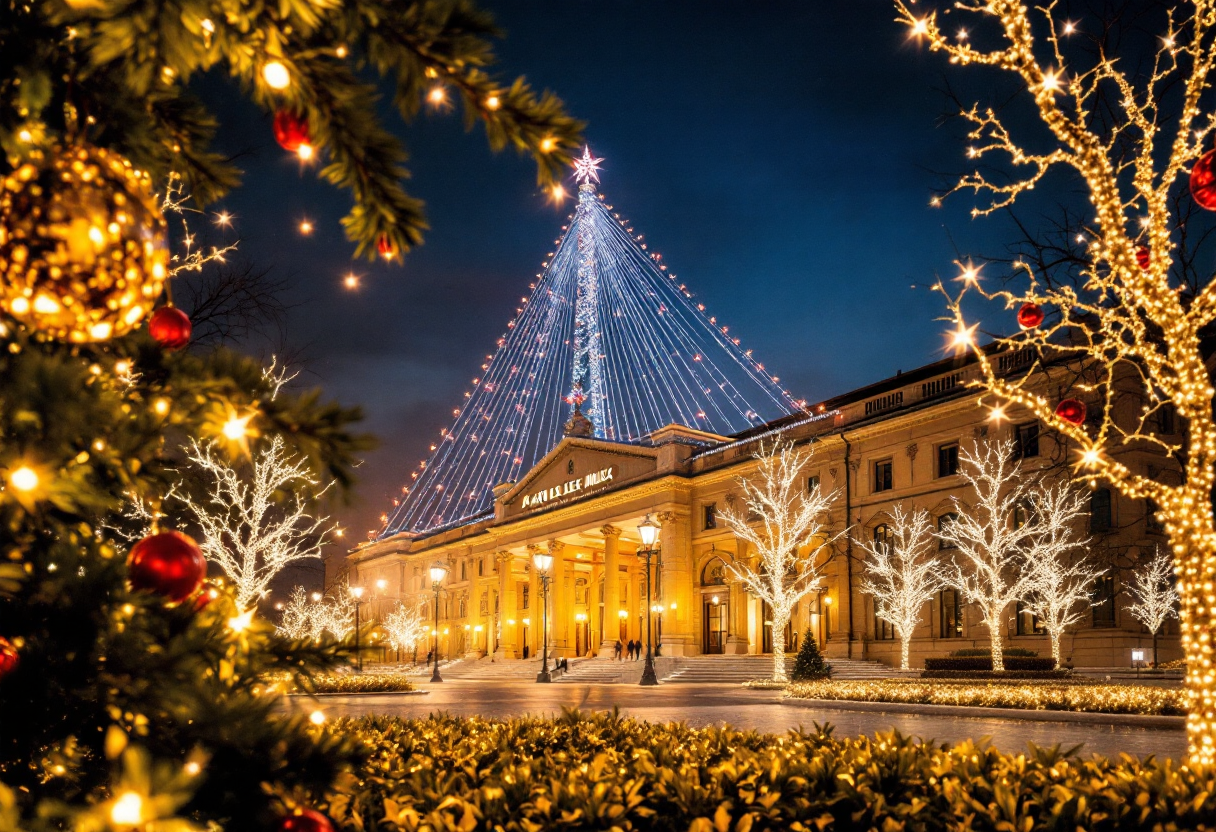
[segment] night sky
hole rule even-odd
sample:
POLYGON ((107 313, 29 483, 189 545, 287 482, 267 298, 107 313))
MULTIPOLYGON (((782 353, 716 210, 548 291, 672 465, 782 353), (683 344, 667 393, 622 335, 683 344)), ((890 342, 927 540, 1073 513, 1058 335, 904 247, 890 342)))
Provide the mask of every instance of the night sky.
MULTIPOLYGON (((955 274, 953 259, 1003 250, 1002 220, 970 220, 971 198, 962 194, 941 210, 927 206, 939 173, 962 167, 961 127, 941 119, 950 106, 939 89, 965 77, 906 38, 887 0, 802 0, 798 2, 486 1, 508 34, 499 45, 502 72, 557 91, 573 114, 588 121, 587 136, 596 155, 604 157, 601 191, 693 291, 796 395, 814 402, 936 359, 942 347, 941 299, 911 285, 955 274)), ((389 113, 411 152, 411 193, 426 200, 432 229, 423 245, 396 267, 354 262, 337 221, 350 202, 273 144, 268 117, 228 97, 221 110, 224 148, 244 154, 245 183, 219 206, 236 214, 242 254, 292 282, 285 342, 310 382, 347 404, 362 404, 381 446, 367 456, 353 506, 338 512, 353 541, 362 540, 450 416, 528 287, 572 206, 553 207, 538 190, 532 163, 509 152, 493 155, 478 128, 466 134, 459 114, 427 114, 408 126, 389 113), (355 293, 342 288, 342 276, 353 267, 364 279, 355 293), (304 239, 295 228, 307 216, 318 231, 304 239)))

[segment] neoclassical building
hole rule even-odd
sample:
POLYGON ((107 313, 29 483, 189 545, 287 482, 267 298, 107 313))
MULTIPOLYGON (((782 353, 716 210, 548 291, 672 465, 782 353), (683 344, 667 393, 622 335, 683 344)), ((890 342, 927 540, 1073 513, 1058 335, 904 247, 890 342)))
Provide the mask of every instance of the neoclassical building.
MULTIPOLYGON (((899 646, 891 627, 875 617, 873 602, 858 589, 866 566, 857 540, 884 536, 891 506, 924 507, 939 524, 970 498, 957 473, 959 449, 983 438, 1012 438, 1025 472, 1067 476, 1070 451, 1014 409, 996 423, 966 383, 979 375, 973 358, 937 362, 812 406, 802 413, 732 436, 714 435, 676 424, 655 431, 643 441, 620 442, 569 434, 518 480, 496 487, 493 514, 427 535, 401 533, 362 545, 345 556, 351 584, 373 589, 372 614, 401 602, 420 605, 430 620, 436 614, 428 567, 439 560, 449 568, 438 598, 442 655, 536 657, 542 638, 541 588, 532 555, 543 550, 555 558, 549 587, 551 651, 562 657, 593 655, 616 640, 645 638, 645 559, 639 555, 639 523, 648 516, 661 523, 651 608, 664 655, 766 653, 772 649, 769 610, 731 577, 726 562, 750 554, 720 519, 719 509, 736 498, 739 478, 749 477, 759 445, 781 436, 813 451, 806 482, 838 493, 831 524, 851 532, 837 544, 820 589, 800 602, 787 632, 787 651, 806 638, 816 638, 828 655, 898 664, 899 646)), ((1108 571, 1095 582, 1083 623, 1063 638, 1062 654, 1078 666, 1130 666, 1133 649, 1148 649, 1152 637, 1126 612, 1128 575, 1165 542, 1151 506, 1098 486, 1089 492, 1085 532, 1092 538, 1086 551, 1108 571)), ((987 626, 952 590, 942 590, 926 606, 913 642, 912 664, 962 648, 988 646, 987 626)), ((1003 624, 1005 644, 1050 654, 1047 639, 1031 616, 1011 604, 1003 624)), ((1120 453, 1121 462, 1152 476, 1171 476, 1173 468, 1161 455, 1134 449, 1120 453)), ((1174 620, 1159 641, 1162 662, 1181 656, 1174 620)), ((1003 372, 1018 373, 1030 363, 1028 353, 993 356, 1003 372)), ((1166 411, 1155 426, 1163 436, 1175 436, 1180 428, 1166 411)))

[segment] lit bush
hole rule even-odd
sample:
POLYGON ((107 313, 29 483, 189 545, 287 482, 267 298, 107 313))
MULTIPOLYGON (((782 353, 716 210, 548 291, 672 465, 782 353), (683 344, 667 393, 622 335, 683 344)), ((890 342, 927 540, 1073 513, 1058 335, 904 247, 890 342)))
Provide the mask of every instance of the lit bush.
POLYGON ((363 673, 365 674, 320 675, 313 678, 311 689, 303 692, 310 693, 362 693, 385 692, 406 692, 415 690, 414 684, 401 674, 385 674, 363 673))
POLYGON ((786 695, 795 698, 967 706, 1000 707, 1045 710, 1154 715, 1186 715, 1184 691, 1141 686, 1090 684, 1008 683, 951 683, 890 680, 868 681, 827 681, 790 684, 786 695))
POLYGON ((347 830, 501 830, 505 832, 546 832, 550 830, 670 830, 674 832, 745 832, 749 830, 1072 830, 1215 829, 1216 773, 1177 768, 1168 762, 1071 758, 1058 749, 1033 749, 1030 754, 1008 755, 979 744, 923 744, 895 733, 839 741, 828 730, 790 733, 782 737, 728 729, 649 724, 612 715, 567 713, 559 719, 530 718, 496 721, 439 716, 424 720, 378 718, 334 723, 334 731, 363 737, 372 752, 361 768, 333 795, 326 810, 347 830))

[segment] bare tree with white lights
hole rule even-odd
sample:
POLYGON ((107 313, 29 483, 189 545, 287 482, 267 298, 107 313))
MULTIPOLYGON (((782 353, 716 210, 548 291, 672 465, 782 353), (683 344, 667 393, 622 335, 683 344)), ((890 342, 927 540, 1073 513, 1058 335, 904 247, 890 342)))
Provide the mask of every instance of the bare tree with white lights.
POLYGON ((426 623, 423 619, 420 608, 400 604, 386 616, 381 625, 385 632, 390 646, 395 650, 406 652, 413 650, 425 637, 429 630, 426 623))
POLYGON ((312 631, 312 609, 313 603, 309 601, 307 593, 303 587, 297 586, 293 590, 287 602, 281 611, 280 622, 275 631, 280 635, 295 640, 310 638, 312 631))
POLYGON ((836 493, 823 493, 818 481, 808 488, 805 470, 813 455, 796 450, 792 443, 778 441, 769 449, 762 444, 755 457, 758 462, 755 474, 737 480, 743 495, 721 511, 721 515, 727 526, 756 553, 756 565, 736 556, 730 556, 726 565, 732 574, 747 586, 748 591, 768 604, 771 610, 771 637, 773 652, 773 680, 787 681, 785 665, 785 628, 798 601, 818 587, 823 568, 830 558, 831 544, 839 535, 829 536, 827 524, 836 493))
POLYGON ((1028 564, 1027 553, 1040 531, 1039 521, 1028 510, 1033 484, 1022 472, 1020 463, 1013 462, 1014 442, 1006 440, 977 443, 971 448, 961 450, 959 474, 970 487, 976 500, 970 507, 955 496, 956 518, 939 530, 938 537, 955 551, 951 563, 943 565, 941 574, 944 581, 958 591, 965 601, 978 607, 989 633, 994 671, 1004 671, 1001 625, 1005 609, 1028 594, 1032 577, 1028 564))
POLYGON ((1038 487, 1030 493, 1031 506, 1038 528, 1038 534, 1031 544, 1028 557, 1030 574, 1029 592, 1023 600, 1025 610, 1037 618, 1049 636, 1052 655, 1057 670, 1061 665, 1060 638, 1066 629, 1078 623, 1090 606, 1089 602, 1094 584, 1103 571, 1084 558, 1076 558, 1077 550, 1087 542, 1076 529, 1084 510, 1083 494, 1064 482, 1054 486, 1038 487))
POLYGON ((232 582, 236 592, 236 602, 241 609, 249 609, 268 592, 271 581, 286 565, 299 560, 319 557, 327 535, 333 528, 324 517, 313 517, 303 494, 316 494, 314 480, 305 460, 288 457, 282 439, 275 435, 270 444, 252 458, 247 478, 242 468, 234 467, 208 444, 193 443, 187 450, 189 461, 211 482, 205 501, 182 497, 202 530, 201 548, 207 559, 218 564, 232 582), (294 498, 281 498, 285 494, 295 494, 294 498))
POLYGON ((1206 147, 1216 119, 1209 90, 1216 57, 1216 4, 1211 0, 1165 1, 1128 20, 1077 21, 1068 17, 1068 7, 1054 0, 1035 5, 1021 0, 969 0, 948 5, 953 18, 972 18, 977 26, 946 32, 930 4, 893 0, 899 17, 913 34, 960 66, 981 65, 1002 72, 1029 98, 1039 123, 1008 125, 993 107, 975 106, 961 114, 971 123, 967 155, 978 164, 950 192, 971 191, 981 200, 972 211, 977 216, 1006 208, 1057 169, 1069 172, 1083 194, 1088 224, 1079 234, 1087 249, 1076 281, 1058 282, 1023 265, 1000 289, 988 290, 969 267, 957 294, 946 291, 956 346, 970 348, 977 324, 968 324, 963 303, 975 294, 1018 312, 1024 331, 997 341, 1004 350, 1031 349, 1039 358, 1026 374, 1007 375, 986 351, 977 352, 983 388, 1001 409, 1011 402, 1026 409, 1076 449, 1075 461, 1087 477, 1104 479, 1129 498, 1154 501, 1172 546, 1181 602, 1181 639, 1187 662, 1189 763, 1216 764, 1216 639, 1216 606, 1206 598, 1216 579, 1216 528, 1210 496, 1216 480, 1216 425, 1212 405, 1214 388, 1203 334, 1216 320, 1216 284, 1208 275, 1191 287, 1175 267, 1175 246, 1184 232, 1172 200, 1189 177, 1192 198, 1200 207, 1216 211, 1216 154, 1206 147), (1122 449, 1160 450, 1176 459, 1183 475, 1175 482, 1135 471, 1113 453, 1122 449), (1059 360, 1072 360, 1097 375, 1096 381, 1061 390, 1059 375, 1049 375, 1059 360), (1155 424, 1166 408, 1179 415, 1182 437, 1173 438, 1155 424), (1114 405, 1132 389, 1143 406, 1122 412, 1114 405), (1098 415, 1091 424, 1085 418, 1086 408, 1098 415))
POLYGON ((1173 583, 1174 563, 1168 555, 1158 550, 1148 564, 1136 570, 1129 591, 1134 600, 1127 608, 1127 612, 1149 629, 1153 637, 1153 666, 1158 664, 1158 634, 1167 620, 1176 617, 1180 596, 1173 583))
POLYGON ((891 539, 887 540, 856 541, 866 554, 866 574, 860 585, 860 591, 873 597, 877 617, 891 624, 901 642, 901 670, 908 670, 911 639, 926 604, 943 585, 935 552, 937 544, 927 510, 919 509, 909 513, 898 503, 890 512, 891 539))

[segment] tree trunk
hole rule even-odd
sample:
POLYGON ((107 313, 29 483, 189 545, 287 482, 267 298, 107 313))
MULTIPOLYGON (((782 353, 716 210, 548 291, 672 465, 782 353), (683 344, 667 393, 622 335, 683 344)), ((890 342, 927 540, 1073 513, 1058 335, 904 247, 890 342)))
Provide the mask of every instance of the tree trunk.
POLYGON ((987 617, 986 622, 990 631, 990 640, 993 670, 1001 673, 1005 670, 1003 659, 1002 641, 1000 623, 1001 610, 994 615, 987 617))
POLYGON ((905 635, 901 634, 901 670, 905 671, 909 670, 909 655, 910 651, 911 633, 905 635))
POLYGON ((1186 662, 1188 763, 1194 766, 1209 766, 1216 763, 1216 678, 1211 671, 1216 659, 1216 648, 1212 636, 1216 631, 1216 606, 1208 603, 1207 598, 1216 579, 1216 542, 1207 489, 1211 487, 1212 471, 1197 477, 1193 459, 1188 474, 1188 480, 1202 480, 1201 487, 1189 489, 1162 511, 1173 547, 1177 585, 1181 600, 1179 614, 1182 645, 1186 662))
POLYGON ((777 613, 774 609, 771 628, 771 637, 773 652, 773 680, 781 682, 788 681, 785 665, 785 627, 788 621, 788 615, 779 618, 777 613))
POLYGON ((1060 650, 1060 632, 1056 630, 1049 631, 1052 655, 1054 662, 1054 668, 1059 671, 1061 667, 1060 650))
POLYGON ((1158 630, 1154 630, 1152 634, 1153 640, 1152 644, 1153 654, 1153 668, 1155 669, 1159 666, 1158 657, 1158 630))

